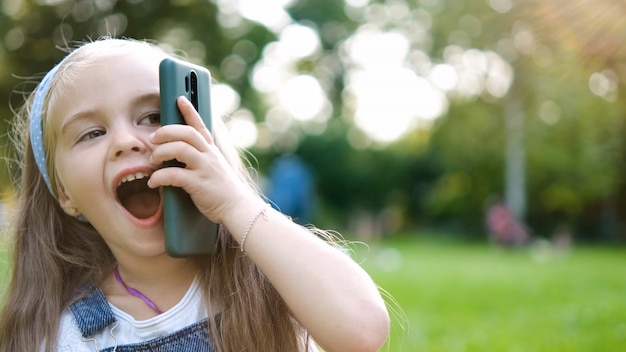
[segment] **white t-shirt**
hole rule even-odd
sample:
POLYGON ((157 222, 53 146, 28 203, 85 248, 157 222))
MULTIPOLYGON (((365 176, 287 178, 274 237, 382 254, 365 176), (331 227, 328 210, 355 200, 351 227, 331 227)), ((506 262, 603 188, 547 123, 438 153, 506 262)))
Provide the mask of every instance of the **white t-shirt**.
POLYGON ((83 338, 73 315, 68 308, 61 314, 58 339, 57 352, 91 352, 114 346, 144 342, 175 332, 183 328, 194 324, 209 317, 204 306, 198 283, 194 281, 180 302, 169 310, 155 317, 145 320, 136 320, 128 314, 109 303, 117 322, 104 329, 88 340, 83 338))

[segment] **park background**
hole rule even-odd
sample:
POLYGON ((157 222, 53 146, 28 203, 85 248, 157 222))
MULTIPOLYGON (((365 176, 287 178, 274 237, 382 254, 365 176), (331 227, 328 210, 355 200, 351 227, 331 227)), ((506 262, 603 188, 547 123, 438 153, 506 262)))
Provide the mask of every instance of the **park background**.
POLYGON ((626 40, 626 4, 617 0, 388 0, 158 0, 3 0, 0 6, 0 149, 0 193, 5 223, 16 195, 11 180, 18 172, 7 135, 13 110, 20 106, 39 78, 79 42, 105 35, 154 40, 209 68, 216 82, 212 92, 214 114, 226 117, 228 127, 240 147, 247 148, 260 186, 270 192, 275 161, 290 155, 306 165, 313 187, 307 203, 312 206, 296 219, 338 231, 354 243, 354 255, 389 294, 388 302, 394 318, 392 336, 386 348, 392 351, 617 351, 626 349, 625 264, 623 245, 626 241, 626 122, 625 118, 626 40), (513 215, 528 226, 533 239, 522 248, 502 248, 490 242, 484 220, 488 206, 494 199, 502 199, 513 215), (555 234, 566 227, 570 242, 566 247, 554 245, 555 234))

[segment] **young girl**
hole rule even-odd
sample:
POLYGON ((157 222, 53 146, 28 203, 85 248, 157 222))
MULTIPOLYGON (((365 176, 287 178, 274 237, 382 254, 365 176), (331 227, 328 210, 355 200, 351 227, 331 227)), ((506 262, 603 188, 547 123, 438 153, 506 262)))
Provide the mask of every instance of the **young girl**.
POLYGON ((187 124, 160 127, 158 65, 167 55, 154 45, 133 40, 105 39, 79 46, 46 75, 19 114, 15 131, 22 131, 21 145, 22 179, 13 253, 12 273, 0 319, 0 351, 314 351, 315 343, 327 351, 377 351, 388 336, 389 318, 385 305, 370 277, 342 251, 320 238, 325 234, 301 227, 267 205, 255 189, 236 149, 229 142, 223 123, 216 118, 211 135, 189 101, 181 97, 177 102, 187 124), (189 193, 198 209, 210 220, 221 225, 216 250, 211 256, 183 259, 170 257, 164 249, 161 190, 163 186, 181 187, 189 193), (163 162, 174 158, 186 164, 186 168, 160 168, 163 162))

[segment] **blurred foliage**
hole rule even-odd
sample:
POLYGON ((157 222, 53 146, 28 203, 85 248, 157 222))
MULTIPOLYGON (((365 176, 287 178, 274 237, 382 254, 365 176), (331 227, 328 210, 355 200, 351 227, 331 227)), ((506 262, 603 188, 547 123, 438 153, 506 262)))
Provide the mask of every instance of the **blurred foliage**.
MULTIPOLYGON (((322 53, 298 61, 295 71, 314 74, 323 68, 332 80, 326 90, 334 109, 324 133, 307 133, 306 124, 293 125, 299 141, 293 150, 311 165, 317 178, 318 199, 324 214, 323 221, 345 227, 356 213, 368 212, 381 221, 381 230, 390 232, 421 226, 453 228, 468 233, 483 234, 484 205, 490 197, 504 193, 505 135, 504 116, 511 101, 519 101, 523 108, 525 131, 527 222, 540 235, 548 236, 562 221, 572 224, 580 238, 617 240, 626 238, 626 172, 624 135, 624 84, 626 51, 622 45, 626 32, 621 20, 626 13, 626 5, 611 0, 537 1, 384 0, 351 3, 368 4, 358 8, 336 0, 293 0, 286 10, 294 21, 316 29, 321 40, 322 53), (343 42, 363 24, 386 30, 402 29, 414 35, 411 49, 425 53, 433 64, 443 62, 449 47, 496 52, 512 66, 515 78, 506 98, 498 98, 486 93, 474 97, 448 96, 450 106, 446 114, 387 145, 354 146, 349 142, 355 131, 344 107, 344 75, 347 69, 337 59, 343 42), (595 79, 604 93, 592 94, 590 89, 595 79)), ((22 91, 32 90, 34 84, 24 79, 47 71, 66 54, 60 48, 72 47, 76 42, 105 35, 153 39, 184 52, 191 60, 209 67, 216 79, 233 87, 241 96, 241 105, 250 110, 259 124, 272 104, 250 83, 253 70, 268 45, 279 36, 262 24, 239 17, 237 25, 230 25, 220 10, 228 1, 173 0, 167 1, 129 0, 108 1, 90 0, 4 0, 0 9, 0 116, 0 134, 5 135, 13 109, 22 103, 22 91), (225 75, 226 58, 235 53, 244 60, 245 71, 236 75, 225 75)), ((285 135, 274 135, 274 145, 251 147, 264 173, 274 158, 285 151, 281 146, 285 135)), ((10 188, 6 167, 1 167, 1 188, 6 194, 10 188)))

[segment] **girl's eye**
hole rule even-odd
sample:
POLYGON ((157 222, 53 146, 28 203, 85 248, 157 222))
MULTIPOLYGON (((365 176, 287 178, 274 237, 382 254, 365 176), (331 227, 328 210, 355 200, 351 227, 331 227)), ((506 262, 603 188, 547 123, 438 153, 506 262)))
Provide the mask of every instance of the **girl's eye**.
POLYGON ((103 130, 97 129, 93 130, 92 130, 84 134, 80 137, 78 141, 80 142, 90 140, 104 135, 107 133, 103 130))
POLYGON ((140 120, 140 124, 159 125, 160 125, 160 113, 156 112, 158 113, 151 113, 140 120))

